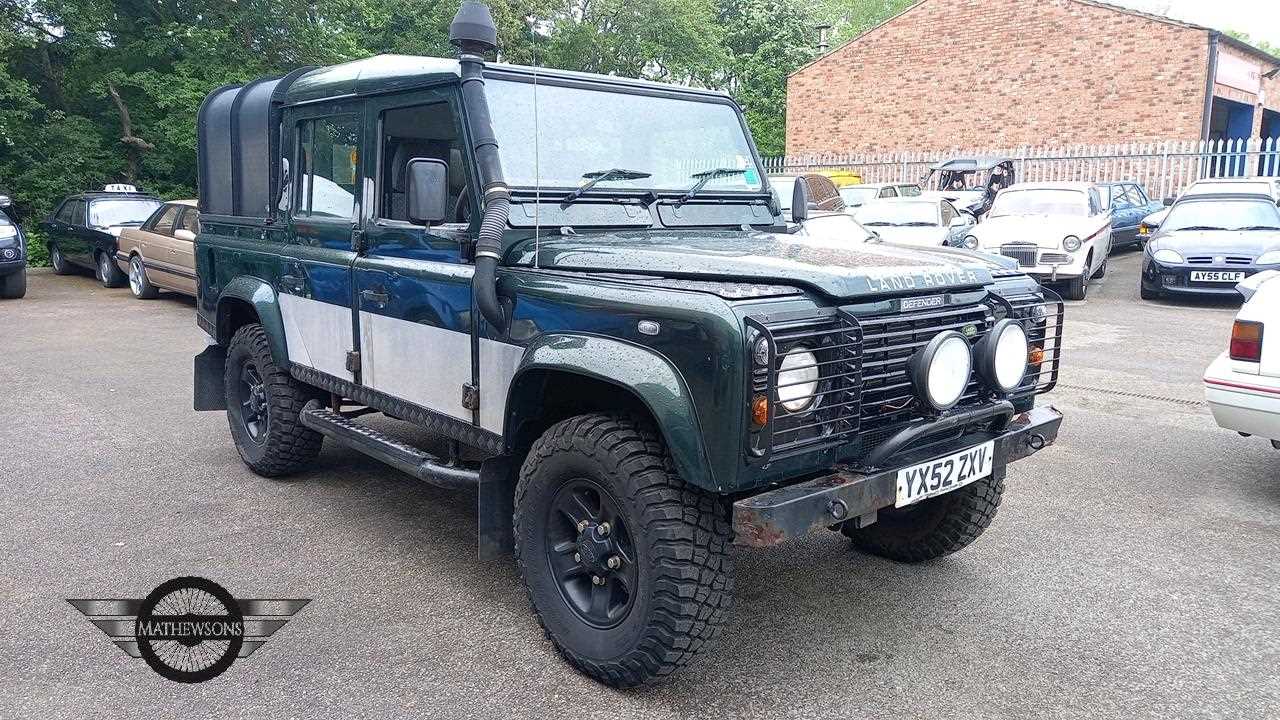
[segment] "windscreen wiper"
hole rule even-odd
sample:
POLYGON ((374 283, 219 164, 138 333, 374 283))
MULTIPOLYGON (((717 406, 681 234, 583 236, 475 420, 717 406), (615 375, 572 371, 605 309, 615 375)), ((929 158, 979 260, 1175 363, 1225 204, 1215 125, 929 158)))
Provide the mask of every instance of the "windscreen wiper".
POLYGON ((697 181, 681 198, 674 203, 674 207, 679 207, 691 200, 712 180, 746 173, 747 169, 733 168, 717 168, 692 174, 691 178, 697 181))
POLYGON ((566 208, 599 183, 607 181, 641 179, 651 177, 652 173, 617 168, 605 170, 588 172, 581 176, 589 181, 574 190, 562 200, 561 207, 566 208))
POLYGON ((1226 228, 1215 226, 1205 226, 1202 225, 1198 226, 1188 226, 1175 229, 1181 231, 1221 231, 1226 230, 1226 228))
POLYGON ((1248 226, 1239 228, 1237 229, 1241 231, 1275 231, 1280 230, 1280 226, 1268 225, 1256 225, 1252 226, 1248 226))

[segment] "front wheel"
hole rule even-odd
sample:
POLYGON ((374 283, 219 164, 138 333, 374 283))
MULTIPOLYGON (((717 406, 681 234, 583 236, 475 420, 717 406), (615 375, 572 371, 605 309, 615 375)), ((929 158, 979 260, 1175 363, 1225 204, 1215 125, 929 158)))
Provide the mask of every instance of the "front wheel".
POLYGON ((137 299, 155 299, 158 295, 158 291, 150 282, 146 274, 144 265, 139 257, 133 256, 130 260, 128 279, 130 290, 137 299))
POLYGON ((98 278, 104 287, 109 288, 115 288, 120 287, 125 283, 126 279, 114 260, 105 252, 98 252, 96 266, 98 278))
POLYGON ((234 335, 227 352, 224 377, 224 388, 228 421, 236 447, 245 464, 257 474, 267 477, 279 477, 296 471, 319 454, 324 436, 302 425, 299 415, 304 405, 317 395, 311 389, 295 380, 272 359, 266 332, 260 324, 242 326, 234 335))
POLYGON ((856 547, 866 552, 900 562, 916 563, 934 559, 956 552, 968 546, 982 534, 996 515, 1004 489, 1004 478, 988 477, 955 491, 902 508, 887 508, 879 511, 877 522, 864 528, 856 528, 848 522, 841 526, 841 532, 852 540, 856 547))
POLYGON ((19 299, 25 296, 27 288, 27 281, 26 270, 22 269, 15 273, 0 277, 0 298, 9 299, 19 299))
POLYGON ((1081 276, 1069 280, 1066 285, 1064 296, 1067 300, 1081 301, 1086 299, 1088 287, 1088 271, 1086 267, 1081 276))
POLYGON ((576 669, 611 687, 630 687, 647 683, 681 669, 717 640, 729 615, 733 589, 730 524, 725 506, 714 497, 687 484, 678 477, 663 442, 655 432, 632 418, 590 413, 554 424, 532 447, 522 467, 515 497, 514 527, 517 564, 536 616, 558 652, 576 669))

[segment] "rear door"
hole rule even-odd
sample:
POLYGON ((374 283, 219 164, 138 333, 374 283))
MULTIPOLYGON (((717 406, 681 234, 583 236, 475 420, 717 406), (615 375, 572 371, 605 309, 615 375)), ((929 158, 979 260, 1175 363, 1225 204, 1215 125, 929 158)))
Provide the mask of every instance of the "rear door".
POLYGON ((155 214, 142 226, 141 231, 129 234, 135 239, 135 246, 141 257, 150 282, 159 287, 171 289, 172 283, 169 271, 172 260, 171 243, 172 235, 178 216, 181 211, 181 206, 168 204, 155 214))
POLYGON ((277 284, 290 361, 345 381, 356 380, 347 357, 354 351, 352 266, 354 258, 353 240, 360 204, 360 177, 361 107, 359 101, 309 106, 291 111, 286 135, 292 149, 290 165, 293 169, 290 210, 291 246, 281 257, 277 284))
POLYGON ((194 239, 199 233, 198 208, 185 205, 175 228, 172 254, 174 267, 171 275, 172 289, 195 296, 196 292, 196 282, 194 248, 194 239))
POLYGON ((73 200, 70 223, 65 230, 63 250, 69 259, 86 267, 95 268, 96 262, 93 256, 94 244, 92 240, 91 231, 87 226, 87 202, 82 199, 73 200))

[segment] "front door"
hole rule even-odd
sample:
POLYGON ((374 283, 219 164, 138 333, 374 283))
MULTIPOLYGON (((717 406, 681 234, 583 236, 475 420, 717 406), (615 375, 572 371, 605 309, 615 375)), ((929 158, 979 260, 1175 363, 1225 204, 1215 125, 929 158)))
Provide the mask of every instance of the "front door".
POLYGON ((360 164, 361 118, 358 104, 334 104, 295 110, 287 121, 285 147, 292 147, 290 205, 291 247, 280 259, 277 284, 290 361, 348 382, 356 379, 347 358, 355 349, 353 328, 351 267, 355 256, 352 245, 360 204, 360 164))
POLYGON ((377 157, 367 158, 366 174, 375 180, 365 216, 364 251, 355 262, 361 372, 361 382, 372 389, 460 421, 500 433, 506 391, 520 352, 513 346, 473 338, 471 282, 474 268, 463 255, 477 203, 470 183, 456 89, 441 88, 370 101, 365 113, 366 147, 377 147, 377 157), (448 218, 429 227, 413 221, 408 215, 406 174, 410 159, 431 158, 448 163, 448 218), (464 387, 489 376, 494 380, 484 387, 481 406, 464 401, 464 387))

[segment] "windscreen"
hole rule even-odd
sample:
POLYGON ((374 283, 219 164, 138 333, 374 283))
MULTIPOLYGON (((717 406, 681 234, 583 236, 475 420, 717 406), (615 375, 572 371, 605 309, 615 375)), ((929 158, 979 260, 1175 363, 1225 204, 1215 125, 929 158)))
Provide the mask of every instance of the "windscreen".
POLYGON ((1262 200, 1224 200, 1212 201, 1183 202, 1174 205, 1160 228, 1165 231, 1192 230, 1280 230, 1280 210, 1273 203, 1262 200))
POLYGON ((1007 190, 998 195, 989 213, 989 218, 1008 215, 1038 215, 1089 216, 1088 196, 1084 192, 1073 190, 1047 189, 1029 189, 1027 190, 1007 190))
POLYGON ((159 200, 145 199, 112 200, 98 200, 91 203, 90 210, 89 225, 95 227, 107 227, 132 224, 140 225, 162 204, 159 200))
POLYGON ((854 214, 859 223, 865 226, 936 226, 940 223, 936 204, 927 202, 873 202, 861 206, 854 214))
POLYGON ((575 188, 586 182, 585 175, 616 169, 648 174, 641 178, 606 180, 595 187, 602 190, 617 189, 687 190, 698 182, 695 173, 722 168, 743 171, 708 181, 704 190, 711 192, 762 190, 762 178, 736 110, 731 104, 544 84, 537 85, 538 114, 535 164, 534 85, 523 81, 487 80, 486 89, 506 183, 513 186, 575 188))
POLYGON ((848 206, 857 206, 876 198, 879 193, 879 188, 869 188, 847 187, 839 190, 840 196, 848 206))

